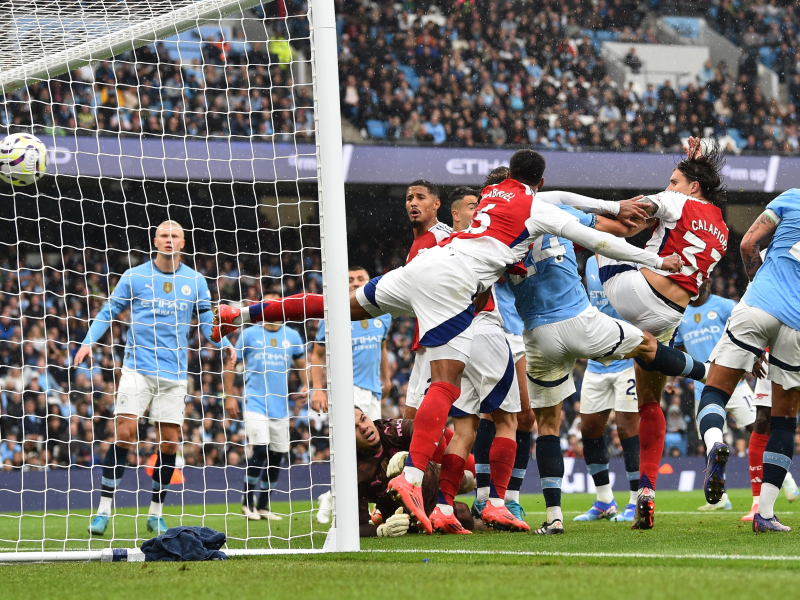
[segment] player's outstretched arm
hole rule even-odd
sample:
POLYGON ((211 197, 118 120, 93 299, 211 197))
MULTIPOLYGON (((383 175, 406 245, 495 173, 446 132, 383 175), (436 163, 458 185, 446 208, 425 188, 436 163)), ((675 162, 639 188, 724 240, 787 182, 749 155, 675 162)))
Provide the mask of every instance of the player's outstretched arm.
POLYGON ((585 226, 576 221, 571 221, 564 224, 559 235, 587 249, 612 259, 639 263, 657 269, 661 269, 673 273, 678 271, 683 267, 683 263, 677 255, 664 258, 648 251, 634 247, 623 240, 608 233, 602 232, 585 226))
POLYGON ((751 226, 745 235, 740 245, 740 251, 748 278, 752 281, 763 263, 763 259, 761 255, 762 250, 768 246, 776 230, 780 220, 774 211, 766 209, 751 226))
POLYGON ((239 409, 238 398, 233 394, 234 388, 235 369, 237 362, 237 354, 233 347, 227 345, 224 350, 223 375, 222 374, 223 392, 225 396, 225 411, 230 418, 235 419, 239 419, 239 409))
POLYGON ((632 201, 615 202, 603 200, 563 191, 550 191, 546 192, 537 192, 536 198, 550 204, 571 206, 587 213, 603 213, 615 216, 617 220, 630 227, 634 227, 647 219, 648 215, 643 208, 632 201))
POLYGON ((79 366, 91 353, 91 348, 110 328, 112 323, 125 308, 129 304, 113 296, 113 295, 100 310, 91 324, 88 332, 74 358, 74 364, 79 366))

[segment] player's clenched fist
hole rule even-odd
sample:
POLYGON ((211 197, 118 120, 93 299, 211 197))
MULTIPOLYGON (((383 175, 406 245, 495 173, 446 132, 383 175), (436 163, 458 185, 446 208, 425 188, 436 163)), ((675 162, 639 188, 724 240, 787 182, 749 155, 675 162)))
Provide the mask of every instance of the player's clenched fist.
POLYGON ((680 271, 684 265, 680 257, 677 253, 675 253, 663 259, 662 269, 671 273, 676 273, 680 271))
POLYGON ((410 525, 410 517, 403 512, 403 508, 402 507, 397 510, 395 514, 388 518, 385 523, 381 524, 377 529, 377 533, 378 537, 398 537, 407 533, 410 525))

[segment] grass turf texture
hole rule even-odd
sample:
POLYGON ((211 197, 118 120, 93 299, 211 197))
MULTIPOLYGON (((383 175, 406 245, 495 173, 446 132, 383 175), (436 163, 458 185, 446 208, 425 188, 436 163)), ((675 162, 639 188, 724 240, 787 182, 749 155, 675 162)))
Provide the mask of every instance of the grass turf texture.
MULTIPOLYGON (((309 595, 330 598, 408 598, 446 596, 460 598, 531 598, 618 598, 644 592, 650 598, 675 598, 678 591, 710 597, 724 594, 739 598, 760 598, 789 589, 800 578, 800 554, 796 537, 800 529, 800 507, 780 498, 775 508, 783 522, 797 529, 789 534, 753 535, 750 525, 739 520, 750 507, 749 490, 729 491, 735 510, 706 513, 695 512, 703 502, 702 493, 658 492, 655 530, 642 532, 630 530, 629 524, 608 522, 574 523, 570 519, 587 509, 594 498, 586 494, 564 495, 565 536, 541 536, 488 532, 468 536, 410 535, 395 539, 362 539, 362 549, 382 551, 342 555, 264 556, 232 559, 223 563, 148 563, 118 564, 84 563, 0 566, 3 595, 17 597, 35 590, 38 598, 80 599, 107 598, 139 590, 149 598, 218 598, 227 596, 294 598, 309 595), (723 559, 696 558, 689 555, 716 555, 723 559), (735 561, 734 555, 764 558, 735 561), (799 560, 777 561, 773 557, 793 557, 799 560), (465 554, 435 553, 457 549, 465 554), (635 553, 647 556, 620 556, 635 553)), ((542 496, 522 496, 530 525, 537 525, 544 519, 542 496)), ((250 523, 251 535, 273 527, 273 533, 286 537, 290 522, 250 523)), ((292 535, 309 534, 309 512, 292 519, 292 535)), ((228 530, 248 527, 243 516, 228 515, 228 530)), ((10 539, 7 516, 0 518, 0 538, 10 539)), ((628 494, 617 494, 617 504, 625 505, 628 494)), ((144 515, 136 520, 144 533, 144 515)), ((207 517, 205 524, 214 527, 214 517, 207 517)), ((310 508, 296 503, 294 510, 310 508)))

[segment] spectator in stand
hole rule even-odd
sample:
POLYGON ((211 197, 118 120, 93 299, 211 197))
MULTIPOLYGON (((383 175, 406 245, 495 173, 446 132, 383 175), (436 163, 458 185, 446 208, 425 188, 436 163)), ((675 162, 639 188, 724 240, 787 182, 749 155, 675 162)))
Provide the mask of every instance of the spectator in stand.
POLYGON ((639 74, 641 71, 643 65, 641 60, 636 54, 636 47, 631 47, 628 53, 625 58, 625 62, 626 66, 630 69, 632 74, 639 74))

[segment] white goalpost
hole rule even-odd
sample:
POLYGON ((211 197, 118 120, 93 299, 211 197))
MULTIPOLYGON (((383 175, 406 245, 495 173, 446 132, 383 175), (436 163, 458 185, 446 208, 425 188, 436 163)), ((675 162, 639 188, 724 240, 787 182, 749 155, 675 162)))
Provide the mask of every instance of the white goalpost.
POLYGON ((345 204, 334 0, 102 0, 90 3, 33 1, 9 4, 0 18, 0 138, 20 132, 37 136, 49 150, 47 174, 33 185, 18 188, 0 181, 0 562, 144 560, 139 546, 160 531, 149 531, 152 507, 161 489, 151 480, 167 451, 158 447, 159 426, 151 420, 159 392, 155 391, 149 413, 139 415, 134 441, 118 449, 115 413, 125 414, 128 389, 119 390, 122 377, 147 375, 156 389, 178 389, 185 401, 175 468, 163 505, 165 526, 204 526, 226 533, 228 556, 360 550, 359 536, 345 204), (236 348, 235 375, 226 379, 225 353, 209 341, 204 286, 208 287, 212 302, 246 307, 267 294, 323 293, 326 318, 263 327, 263 344, 238 331, 227 341, 236 348), (154 235, 164 220, 181 224, 186 241, 179 270, 166 275, 157 268, 154 235), (317 414, 310 409, 311 385, 307 362, 320 327, 324 327, 329 413, 317 414), (243 417, 254 410, 264 412, 269 424, 268 460, 257 462, 259 444, 243 417), (104 532, 90 531, 102 497, 113 491, 113 505, 104 532), (329 523, 317 519, 319 496, 329 490, 333 499, 329 523), (91 358, 76 364, 76 351, 91 338, 91 358), (247 494, 260 503, 245 510, 247 494), (99 316, 109 327, 91 329, 99 316))

